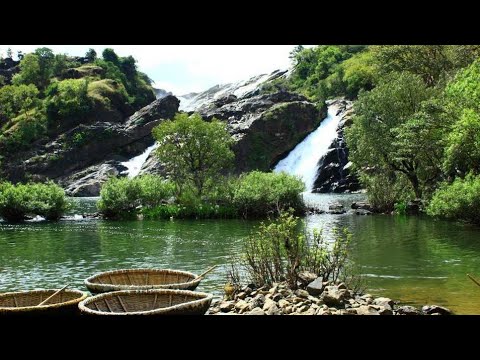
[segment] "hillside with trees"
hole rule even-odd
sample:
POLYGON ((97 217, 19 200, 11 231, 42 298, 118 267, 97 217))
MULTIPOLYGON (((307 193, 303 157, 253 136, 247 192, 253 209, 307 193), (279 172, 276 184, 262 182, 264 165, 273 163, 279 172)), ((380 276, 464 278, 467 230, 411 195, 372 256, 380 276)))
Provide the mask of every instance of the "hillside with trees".
MULTIPOLYGON (((28 149, 35 143, 47 142, 59 134, 78 125, 93 123, 99 120, 118 122, 131 115, 137 110, 151 103, 155 98, 151 82, 147 75, 137 70, 136 61, 132 56, 120 57, 111 49, 105 49, 101 57, 97 57, 95 50, 91 49, 82 57, 69 56, 65 54, 54 54, 49 48, 38 48, 33 53, 18 54, 19 61, 13 61, 11 52, 7 53, 7 58, 0 60, 0 142, 0 160, 7 163, 12 155, 28 149)), ((82 141, 77 135, 76 141, 82 141)))
POLYGON ((291 75, 264 88, 266 92, 276 88, 300 92, 312 99, 321 102, 329 98, 340 96, 355 100, 353 123, 346 131, 347 144, 350 151, 350 158, 363 186, 367 189, 370 201, 379 211, 388 212, 395 210, 403 213, 411 200, 421 201, 428 214, 480 222, 480 217, 468 214, 479 206, 478 194, 480 154, 480 107, 480 45, 408 45, 362 46, 321 46, 305 49, 299 45, 291 54, 294 65, 291 75))

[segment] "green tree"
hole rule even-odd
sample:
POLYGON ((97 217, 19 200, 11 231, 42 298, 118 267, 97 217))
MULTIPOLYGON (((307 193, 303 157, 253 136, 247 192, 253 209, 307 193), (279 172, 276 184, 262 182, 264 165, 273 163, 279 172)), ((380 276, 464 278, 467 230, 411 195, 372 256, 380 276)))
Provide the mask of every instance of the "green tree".
POLYGON ((137 74, 136 61, 132 56, 127 56, 129 57, 122 57, 120 63, 120 68, 121 70, 130 81, 135 80, 137 74))
POLYGON ((446 136, 446 143, 444 168, 447 173, 464 175, 468 172, 472 172, 475 174, 480 174, 480 114, 472 109, 465 109, 459 120, 455 122, 451 130, 446 136))
POLYGON ((34 53, 27 54, 20 62, 20 73, 13 77, 13 84, 35 84, 39 90, 42 91, 47 87, 54 72, 55 57, 51 49, 45 48, 37 48, 34 53))
POLYGON ((56 119, 77 117, 81 117, 91 109, 91 101, 88 95, 88 81, 84 79, 68 79, 60 82, 55 82, 50 85, 47 92, 46 107, 49 118, 53 120, 56 119))
POLYGON ((195 187, 199 196, 202 196, 207 180, 216 178, 221 171, 227 169, 231 166, 234 154, 230 147, 234 140, 227 131, 224 123, 214 119, 210 122, 203 121, 200 115, 194 114, 190 117, 186 114, 180 113, 175 116, 174 120, 164 121, 152 131, 160 146, 155 150, 160 162, 165 165, 167 171, 181 193, 182 185, 186 182, 191 182, 195 187))
MULTIPOLYGON (((429 138, 419 140, 423 132, 417 133, 418 129, 423 127, 424 122, 419 120, 421 104, 432 95, 432 90, 428 89, 420 77, 408 73, 393 74, 370 92, 361 93, 355 107, 355 115, 353 125, 346 131, 347 141, 350 148, 350 159, 360 168, 384 168, 404 174, 408 179, 417 198, 422 198, 422 180, 421 175, 431 163, 428 158, 424 156, 424 150, 419 153, 412 151, 411 140, 427 143, 429 138)), ((425 133, 430 134, 431 130, 425 133)))
POLYGON ((480 47, 476 45, 383 45, 381 46, 373 46, 372 51, 377 64, 382 74, 388 74, 392 72, 399 72, 406 71, 420 76, 428 86, 433 86, 448 79, 451 74, 457 70, 468 65, 480 55, 480 47))
POLYGON ((27 115, 28 112, 39 105, 38 96, 39 92, 35 85, 32 84, 28 85, 18 85, 20 86, 8 85, 0 88, 0 123, 10 120, 21 114, 27 115))
POLYGON ((295 90, 300 92, 313 99, 322 102, 326 99, 340 95, 345 95, 349 97, 355 97, 360 89, 360 88, 369 89, 373 86, 373 79, 375 70, 372 63, 371 54, 367 55, 361 55, 368 52, 368 47, 361 45, 341 45, 337 46, 331 45, 322 45, 311 48, 303 48, 300 46, 296 47, 290 54, 294 67, 292 74, 288 79, 289 85, 295 90), (357 59, 346 63, 352 57, 357 59))
POLYGON ((38 85, 40 82, 40 69, 39 60, 37 54, 29 53, 24 56, 20 63, 21 72, 13 76, 12 83, 16 85, 27 84, 33 84, 38 85))
POLYGON ((67 69, 70 68, 74 68, 79 66, 81 65, 66 54, 56 54, 54 60, 53 65, 52 76, 54 76, 61 77, 63 72, 67 69))
POLYGON ((343 72, 343 76, 342 80, 345 84, 346 90, 346 94, 350 97, 356 96, 361 89, 370 90, 373 88, 376 81, 376 75, 377 69, 373 62, 373 57, 371 51, 367 51, 356 54, 342 63, 343 72))
POLYGON ((88 60, 88 62, 92 63, 97 59, 97 55, 96 51, 92 48, 91 48, 86 52, 85 56, 88 60))
POLYGON ((102 56, 105 61, 111 62, 116 65, 118 66, 120 63, 118 55, 116 54, 114 50, 110 48, 107 48, 102 52, 102 56))
POLYGON ((450 127, 445 133, 445 153, 444 170, 451 176, 463 176, 468 172, 472 172, 476 174, 480 173, 480 71, 480 59, 477 59, 467 68, 459 72, 453 80, 447 86, 445 90, 445 106, 446 118, 450 127))
POLYGON ((290 52, 289 57, 295 66, 298 62, 298 55, 304 50, 304 46, 302 45, 296 45, 293 50, 290 52))

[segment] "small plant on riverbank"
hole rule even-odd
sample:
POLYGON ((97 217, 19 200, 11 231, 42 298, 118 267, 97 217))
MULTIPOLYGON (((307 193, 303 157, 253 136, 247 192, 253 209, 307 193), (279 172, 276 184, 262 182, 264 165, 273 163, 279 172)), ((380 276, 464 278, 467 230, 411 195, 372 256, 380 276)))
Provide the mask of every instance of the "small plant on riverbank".
POLYGON ((32 194, 33 197, 31 201, 31 210, 34 214, 42 216, 49 220, 58 220, 65 212, 69 206, 64 190, 59 186, 51 182, 44 184, 37 183, 35 184, 31 184, 29 190, 32 194))
POLYGON ((234 192, 233 201, 242 217, 247 218, 264 218, 268 216, 278 216, 281 212, 291 208, 298 214, 304 212, 304 204, 301 192, 305 190, 305 186, 301 180, 291 175, 284 173, 265 173, 257 171, 253 171, 249 173, 242 175, 234 192))
POLYGON ((480 176, 475 176, 470 174, 464 179, 457 179, 451 184, 444 183, 434 194, 432 199, 427 209, 429 215, 441 217, 454 220, 464 220, 471 223, 480 224, 480 176))
POLYGON ((44 217, 48 220, 58 220, 66 210, 68 206, 64 191, 61 187, 51 182, 44 184, 37 183, 35 184, 18 184, 14 185, 9 182, 4 182, 0 184, 0 217, 10 222, 18 222, 24 220, 27 215, 39 215, 44 217))
POLYGON ((158 205, 172 197, 174 188, 173 184, 165 180, 158 176, 150 175, 144 175, 133 179, 125 178, 111 178, 103 185, 100 194, 101 198, 98 203, 99 210, 108 218, 131 218, 136 216, 140 207, 153 207, 158 205))
POLYGON ((257 286, 270 285, 277 282, 286 281, 292 290, 297 288, 300 273, 306 271, 311 272, 321 277, 325 280, 342 281, 352 279, 351 274, 347 274, 348 266, 348 247, 351 240, 351 234, 345 229, 341 231, 334 229, 332 233, 334 243, 328 243, 320 231, 313 231, 312 235, 306 231, 306 227, 301 225, 298 217, 294 216, 291 211, 282 212, 279 218, 269 224, 263 223, 259 226, 258 230, 246 240, 243 250, 243 259, 240 265, 257 286))

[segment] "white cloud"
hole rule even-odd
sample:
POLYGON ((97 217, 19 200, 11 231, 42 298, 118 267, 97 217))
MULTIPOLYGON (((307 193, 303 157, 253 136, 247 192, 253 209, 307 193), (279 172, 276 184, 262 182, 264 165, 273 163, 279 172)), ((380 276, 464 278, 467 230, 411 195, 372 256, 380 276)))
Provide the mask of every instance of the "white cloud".
POLYGON ((181 95, 185 95, 192 92, 200 92, 206 90, 206 88, 201 86, 183 86, 170 82, 160 81, 160 80, 154 82, 153 87, 156 88, 163 89, 167 91, 171 92, 175 95, 179 96, 181 95))
POLYGON ((156 86, 163 84, 171 87, 165 89, 173 92, 180 91, 186 92, 204 90, 216 84, 238 81, 263 73, 268 73, 278 69, 285 69, 289 67, 290 63, 288 56, 294 45, 0 45, 0 53, 4 53, 9 46, 15 52, 21 49, 24 53, 30 52, 39 47, 45 46, 50 48, 55 52, 67 53, 71 55, 82 55, 92 46, 100 55, 104 48, 111 47, 121 56, 132 55, 137 59, 139 69, 144 72, 156 82, 156 86))

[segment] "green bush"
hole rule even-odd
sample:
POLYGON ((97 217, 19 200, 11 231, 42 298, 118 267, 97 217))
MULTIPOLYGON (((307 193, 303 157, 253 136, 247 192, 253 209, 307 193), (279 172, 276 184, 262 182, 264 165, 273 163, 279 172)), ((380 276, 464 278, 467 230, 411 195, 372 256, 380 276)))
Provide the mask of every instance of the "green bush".
POLYGON ((406 215, 407 211, 407 203, 405 202, 399 202, 394 204, 395 213, 399 215, 406 215))
POLYGON ((144 175, 132 179, 126 178, 111 178, 103 185, 100 194, 101 198, 98 203, 99 210, 108 218, 130 218, 136 216, 140 206, 149 208, 157 206, 162 202, 170 198, 173 194, 174 186, 169 182, 165 181, 160 177, 152 175, 144 175))
POLYGON ((303 182, 295 177, 282 173, 263 173, 256 171, 237 178, 219 178, 214 184, 209 184, 209 189, 201 198, 193 185, 183 187, 182 192, 176 195, 175 203, 165 203, 175 195, 175 185, 171 182, 163 180, 160 176, 150 175, 139 176, 133 179, 123 178, 112 178, 104 184, 100 193, 101 198, 98 204, 99 209, 107 218, 128 218, 135 217, 139 212, 140 207, 143 217, 149 219, 190 218, 263 218, 279 215, 282 210, 293 208, 296 213, 303 213, 304 205, 301 193, 304 189, 303 182))
POLYGON ((46 105, 47 113, 50 119, 55 120, 65 118, 69 119, 74 117, 79 118, 88 113, 91 108, 92 103, 88 95, 88 81, 84 79, 68 79, 60 82, 54 82, 48 87, 46 105))
POLYGON ((141 189, 138 182, 133 179, 112 177, 102 186, 100 194, 100 199, 98 203, 98 209, 108 218, 123 218, 134 217, 137 212, 137 207, 141 205, 140 195, 141 197, 141 189))
POLYGON ((141 190, 141 200, 142 206, 147 207, 154 207, 159 205, 166 200, 173 197, 175 188, 174 184, 170 182, 166 181, 162 178, 158 176, 152 175, 142 175, 131 180, 138 183, 141 190))
POLYGON ((263 173, 258 171, 254 171, 239 177, 237 188, 235 189, 233 201, 235 206, 243 217, 248 218, 264 218, 270 215, 276 216, 283 210, 290 208, 294 209, 296 213, 301 213, 305 210, 301 192, 305 190, 303 182, 299 179, 285 173, 263 173))
POLYGON ((480 224, 480 176, 474 176, 470 174, 464 179, 457 179, 451 184, 444 183, 440 187, 434 194, 432 199, 428 206, 427 211, 429 215, 456 220, 464 220, 473 223, 480 224))
POLYGON ((389 213, 396 209, 395 204, 407 203, 411 199, 415 197, 414 194, 410 188, 408 181, 402 174, 396 174, 385 171, 383 173, 378 172, 372 176, 371 174, 361 174, 360 179, 366 188, 369 202, 378 212, 389 213))
POLYGON ((24 220, 26 215, 30 212, 30 207, 33 194, 29 191, 25 185, 18 185, 16 186, 8 182, 0 183, 0 216, 9 222, 18 222, 24 220))
POLYGON ((13 125, 6 131, 0 134, 0 149, 4 150, 5 153, 12 153, 16 151, 28 149, 31 143, 44 135, 46 131, 46 123, 47 121, 44 112, 38 109, 34 109, 24 114, 22 114, 13 119, 13 125))
MULTIPOLYGON (((297 287, 300 272, 307 271, 323 277, 325 280, 342 281, 350 280, 355 282, 356 278, 351 276, 348 260, 348 249, 352 236, 347 230, 332 229, 333 243, 328 242, 319 230, 314 230, 312 234, 307 232, 305 223, 301 224, 298 217, 294 217, 291 210, 282 213, 279 218, 269 224, 261 223, 256 232, 250 235, 243 245, 241 266, 249 276, 251 281, 258 286, 271 285, 276 282, 286 281, 292 289, 297 287)), ((351 284, 347 281, 347 285, 351 284)))
POLYGON ((69 205, 66 198, 64 190, 59 186, 51 182, 44 184, 39 183, 28 185, 27 186, 31 192, 33 197, 31 200, 31 209, 32 213, 45 217, 48 220, 58 220, 65 212, 68 209, 69 205))
POLYGON ((104 80, 93 81, 88 84, 88 96, 96 103, 107 109, 119 108, 120 110, 128 100, 128 95, 126 90, 122 83, 111 79, 102 79, 104 80))
POLYGON ((142 213, 145 219, 169 219, 173 218, 182 219, 219 219, 236 218, 237 214, 236 209, 232 206, 217 205, 206 203, 201 203, 196 205, 170 204, 165 204, 152 208, 143 208, 142 213))
POLYGON ((20 184, 14 185, 8 182, 0 183, 0 216, 10 222, 18 222, 24 220, 27 215, 39 215, 44 217, 48 220, 58 220, 66 210, 68 206, 64 191, 61 187, 51 182, 44 184, 37 183, 35 184, 20 184))

